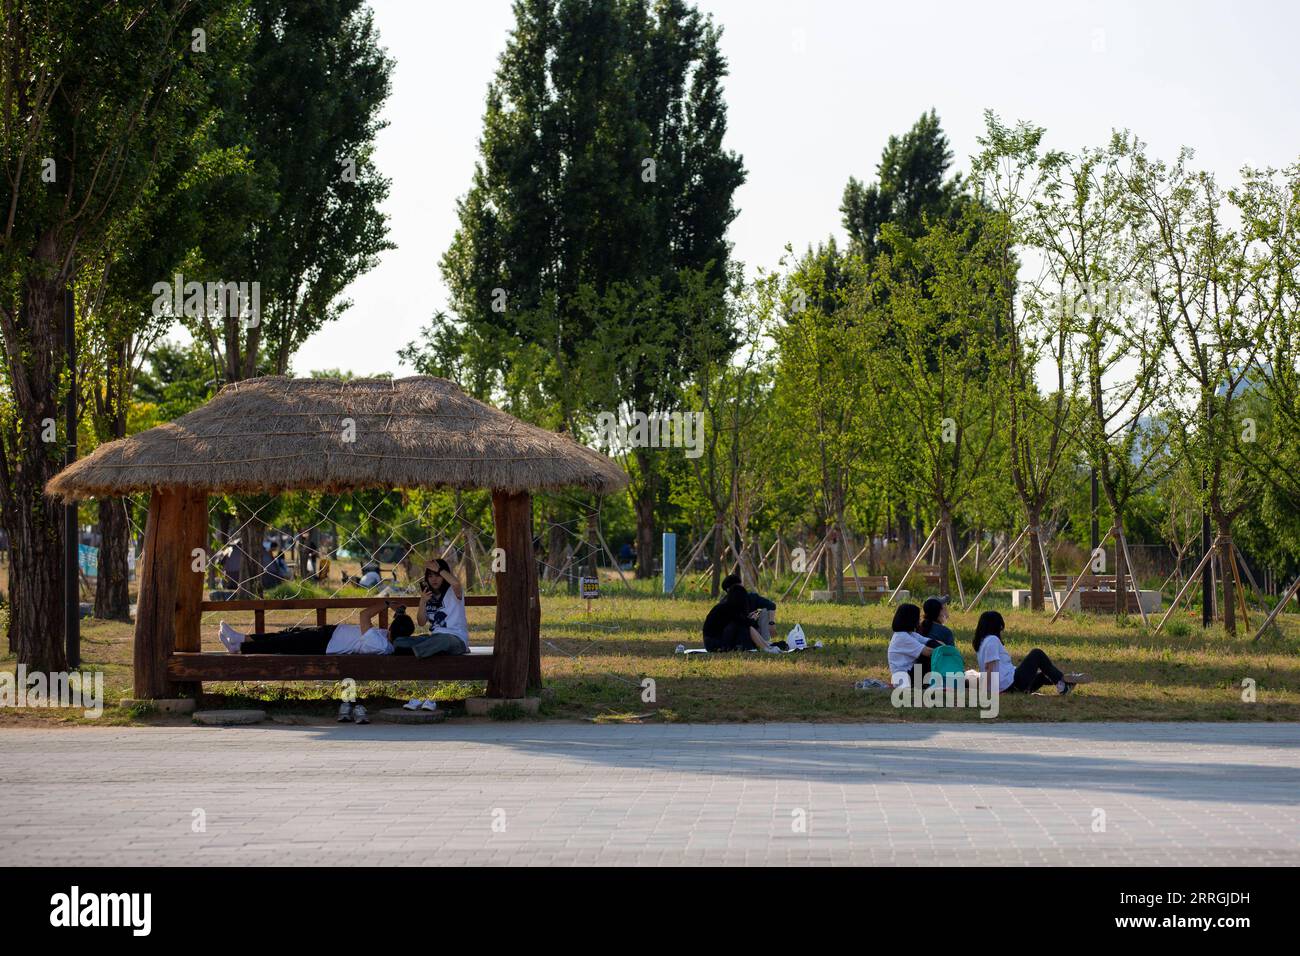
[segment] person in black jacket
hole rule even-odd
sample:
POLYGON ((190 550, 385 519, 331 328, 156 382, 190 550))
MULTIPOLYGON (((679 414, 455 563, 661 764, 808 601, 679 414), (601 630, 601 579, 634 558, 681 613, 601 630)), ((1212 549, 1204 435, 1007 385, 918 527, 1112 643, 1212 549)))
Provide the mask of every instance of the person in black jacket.
MULTIPOLYGON (((775 623, 775 614, 777 605, 769 599, 746 589, 747 597, 747 605, 750 619, 762 638, 769 643, 772 641, 772 628, 775 623)), ((738 574, 732 573, 721 581, 722 592, 729 592, 732 587, 743 584, 738 574)))
POLYGON ((951 646, 955 646, 953 632, 945 625, 949 617, 948 596, 942 597, 931 597, 925 600, 922 606, 923 619, 916 631, 925 637, 936 639, 941 643, 951 646))
POLYGON ((710 652, 733 650, 746 650, 757 649, 780 654, 780 649, 772 646, 759 632, 750 616, 749 595, 743 586, 736 584, 727 590, 721 601, 710 610, 704 621, 703 630, 705 648, 710 652))

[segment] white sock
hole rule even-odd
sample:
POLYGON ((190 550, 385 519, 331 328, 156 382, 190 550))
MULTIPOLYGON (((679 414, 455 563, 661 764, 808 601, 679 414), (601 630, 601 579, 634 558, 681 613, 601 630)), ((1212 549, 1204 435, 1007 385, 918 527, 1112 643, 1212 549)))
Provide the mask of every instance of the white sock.
POLYGON ((1056 687, 1059 693, 1065 693, 1066 687, 1066 682, 1063 680, 1056 682, 1056 687))
POLYGON ((223 621, 219 625, 219 638, 228 651, 232 653, 238 653, 238 648, 246 639, 245 635, 235 630, 223 621))

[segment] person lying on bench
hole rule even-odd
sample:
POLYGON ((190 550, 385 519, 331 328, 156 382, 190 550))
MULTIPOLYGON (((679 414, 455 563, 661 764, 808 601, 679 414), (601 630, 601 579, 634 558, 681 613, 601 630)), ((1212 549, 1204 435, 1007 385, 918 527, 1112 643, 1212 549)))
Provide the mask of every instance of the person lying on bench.
POLYGON ((1004 618, 997 611, 985 611, 979 618, 973 642, 981 675, 987 674, 990 682, 996 681, 1000 693, 1014 692, 1031 693, 1046 685, 1055 685, 1058 694, 1068 694, 1076 684, 1091 682, 1091 677, 1081 673, 1062 673, 1041 649, 1035 647, 1025 656, 1019 666, 1015 666, 1001 639, 1005 628, 1004 618))
POLYGON ((743 586, 736 584, 727 590, 721 601, 709 611, 703 625, 704 648, 711 653, 720 651, 757 649, 773 653, 781 653, 781 649, 771 645, 759 632, 750 616, 748 593, 743 586))
POLYGON ((910 684, 914 666, 920 664, 922 677, 929 672, 930 658, 934 648, 941 645, 938 639, 925 637, 919 631, 921 624, 921 610, 916 604, 904 603, 897 608, 892 623, 893 633, 888 646, 887 659, 892 682, 898 687, 899 674, 906 675, 910 684))
POLYGON ((416 619, 420 625, 427 625, 430 629, 428 634, 404 636, 393 641, 398 654, 410 653, 422 658, 440 654, 468 654, 468 628, 462 583, 452 572, 448 563, 440 558, 426 563, 420 587, 424 600, 417 613, 416 619))
MULTIPOLYGON (((750 618, 764 640, 770 643, 772 639, 772 628, 775 623, 776 604, 767 598, 747 590, 747 603, 750 618)), ((727 592, 734 586, 743 584, 740 575, 733 573, 727 576, 721 583, 722 591, 727 592)))
POLYGON ((249 654, 290 654, 313 655, 357 654, 390 655, 395 651, 390 639, 408 636, 414 632, 414 622, 400 605, 389 629, 374 626, 374 618, 384 610, 386 604, 378 603, 362 610, 358 624, 349 623, 291 628, 272 633, 248 635, 235 630, 224 621, 220 621, 219 638, 230 653, 249 654))

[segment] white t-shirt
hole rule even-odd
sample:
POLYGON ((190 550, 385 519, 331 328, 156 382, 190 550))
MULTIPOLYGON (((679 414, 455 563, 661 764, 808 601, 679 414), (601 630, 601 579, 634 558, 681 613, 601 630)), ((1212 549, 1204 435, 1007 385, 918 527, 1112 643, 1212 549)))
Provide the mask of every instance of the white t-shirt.
POLYGON ((390 655, 394 653, 394 649, 387 636, 387 630, 373 627, 362 633, 358 624, 340 624, 335 627, 326 650, 326 654, 357 654, 390 655))
POLYGON ((999 692, 1005 691, 1013 684, 1015 667, 1009 654, 999 638, 994 635, 987 635, 982 639, 977 655, 977 668, 981 674, 985 673, 987 664, 993 661, 998 661, 999 692))
POLYGON ((426 598, 425 611, 431 632, 451 633, 458 637, 468 648, 468 627, 465 606, 462 600, 457 597, 453 589, 449 586, 445 590, 440 601, 437 597, 430 596, 426 598))
POLYGON ((891 675, 902 672, 911 676, 912 668, 926 646, 926 638, 915 632, 894 632, 888 646, 887 658, 891 675))

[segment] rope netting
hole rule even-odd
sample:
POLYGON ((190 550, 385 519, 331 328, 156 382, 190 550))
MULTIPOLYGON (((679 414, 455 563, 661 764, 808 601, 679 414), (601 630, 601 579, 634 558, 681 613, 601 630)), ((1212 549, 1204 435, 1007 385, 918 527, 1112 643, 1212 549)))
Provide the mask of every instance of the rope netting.
MULTIPOLYGON (((481 494, 358 492, 326 495, 222 496, 210 496, 207 539, 203 554, 195 557, 205 576, 205 588, 214 598, 249 599, 267 596, 325 598, 362 595, 415 594, 425 561, 445 558, 473 593, 489 594, 494 590, 494 543, 490 507, 481 494)), ((553 495, 569 508, 584 510, 572 518, 540 521, 534 541, 539 587, 545 593, 553 593, 589 570, 618 565, 600 530, 599 509, 586 502, 553 495), (556 555, 543 550, 554 530, 561 532, 566 545, 556 555), (595 540, 586 532, 594 516, 595 540)), ((148 496, 128 497, 127 514, 133 541, 143 542, 148 496)), ((307 611, 297 623, 306 623, 312 613, 307 611)))

